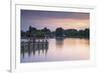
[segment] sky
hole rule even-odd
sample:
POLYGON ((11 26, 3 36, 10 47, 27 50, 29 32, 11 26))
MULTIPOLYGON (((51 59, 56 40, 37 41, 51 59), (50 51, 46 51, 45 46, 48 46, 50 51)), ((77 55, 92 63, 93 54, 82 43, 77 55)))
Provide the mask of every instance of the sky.
POLYGON ((21 10, 21 16, 20 14, 21 18, 21 30, 26 31, 28 30, 29 26, 30 26, 34 27, 38 29, 42 29, 46 27, 47 28, 51 30, 52 31, 56 30, 55 29, 60 27, 64 29, 75 29, 79 30, 87 28, 89 28, 89 18, 90 20, 89 15, 89 13, 77 12, 62 12, 58 11, 60 12, 54 11, 46 11, 32 10, 21 10))

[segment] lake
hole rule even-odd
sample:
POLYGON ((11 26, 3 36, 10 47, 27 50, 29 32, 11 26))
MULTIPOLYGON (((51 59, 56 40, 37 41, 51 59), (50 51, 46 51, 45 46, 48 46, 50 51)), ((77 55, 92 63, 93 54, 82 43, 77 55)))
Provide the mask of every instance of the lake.
MULTIPOLYGON (((85 60, 89 59, 90 55, 90 48, 89 48, 90 46, 89 39, 85 39, 73 38, 66 38, 62 39, 49 39, 45 42, 47 43, 42 44, 44 43, 38 43, 40 44, 34 43, 35 44, 27 42, 20 45, 22 46, 21 48, 22 50, 24 46, 24 51, 21 51, 21 63, 37 62, 41 62, 56 61, 62 61, 77 60, 85 60)), ((25 41, 27 41, 26 39, 25 41)))

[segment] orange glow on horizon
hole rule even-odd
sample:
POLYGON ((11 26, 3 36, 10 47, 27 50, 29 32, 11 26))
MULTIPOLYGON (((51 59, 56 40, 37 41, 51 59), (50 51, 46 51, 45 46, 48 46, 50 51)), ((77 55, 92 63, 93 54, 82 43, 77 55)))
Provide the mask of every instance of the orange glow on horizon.
POLYGON ((61 27, 65 29, 75 29, 79 30, 80 29, 89 28, 89 19, 69 19, 65 18, 61 19, 57 18, 59 19, 56 19, 52 18, 54 19, 50 19, 42 20, 44 19, 37 21, 39 20, 34 21, 40 23, 41 25, 41 23, 45 25, 52 26, 52 25, 57 27, 61 27))

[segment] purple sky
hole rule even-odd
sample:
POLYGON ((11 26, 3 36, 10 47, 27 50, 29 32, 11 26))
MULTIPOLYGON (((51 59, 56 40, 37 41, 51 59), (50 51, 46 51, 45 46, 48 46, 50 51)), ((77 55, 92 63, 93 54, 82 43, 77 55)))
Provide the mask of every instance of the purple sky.
POLYGON ((21 10, 21 30, 25 30, 24 31, 28 30, 28 29, 30 25, 38 29, 44 29, 42 28, 46 27, 53 31, 54 30, 58 27, 62 27, 64 29, 70 29, 74 28, 77 29, 81 29, 88 28, 89 26, 89 13, 85 13, 73 12, 63 12, 49 11, 44 11, 30 10, 21 10))

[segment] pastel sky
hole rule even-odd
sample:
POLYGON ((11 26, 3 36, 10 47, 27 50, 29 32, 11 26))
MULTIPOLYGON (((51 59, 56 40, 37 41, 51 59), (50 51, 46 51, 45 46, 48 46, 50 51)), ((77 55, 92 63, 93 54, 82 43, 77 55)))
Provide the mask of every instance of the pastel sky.
POLYGON ((61 27, 64 29, 78 29, 78 30, 82 29, 89 28, 89 13, 75 12, 62 12, 50 11, 46 11, 32 10, 21 10, 21 30, 25 31, 28 30, 28 29, 30 25, 38 29, 44 29, 42 28, 46 27, 52 31, 54 31, 56 28, 61 27))

